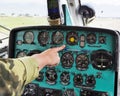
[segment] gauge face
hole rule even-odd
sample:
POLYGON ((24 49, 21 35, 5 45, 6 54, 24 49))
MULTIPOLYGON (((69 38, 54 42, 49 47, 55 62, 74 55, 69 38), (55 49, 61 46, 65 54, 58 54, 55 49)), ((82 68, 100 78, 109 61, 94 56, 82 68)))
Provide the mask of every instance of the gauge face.
POLYGON ((78 74, 74 76, 74 84, 76 87, 80 87, 82 85, 83 81, 83 76, 80 74, 78 74))
POLYGON ((70 78, 69 72, 63 72, 60 77, 61 78, 61 82, 64 86, 65 85, 69 84, 70 78))
POLYGON ((89 75, 91 76, 87 76, 86 79, 86 85, 89 86, 93 86, 97 83, 96 82, 94 75, 89 75))
POLYGON ((65 92, 63 94, 63 96, 76 96, 74 89, 69 89, 65 90, 65 92))
POLYGON ((34 36, 33 32, 28 32, 30 31, 26 32, 25 31, 24 38, 25 43, 31 44, 31 42, 32 44, 34 40, 34 36))
POLYGON ((17 53, 16 57, 18 58, 27 56, 27 54, 23 51, 21 51, 17 53))
POLYGON ((74 45, 78 43, 78 34, 75 32, 69 32, 67 35, 67 36, 66 40, 69 45, 74 45))
POLYGON ((85 54, 79 54, 76 59, 76 66, 78 70, 86 70, 88 68, 89 60, 87 55, 85 54))
POLYGON ((46 78, 48 83, 51 84, 55 84, 57 79, 57 74, 55 70, 54 69, 50 69, 46 71, 46 78))
POLYGON ((63 42, 64 38, 64 36, 61 32, 57 31, 58 32, 54 32, 52 38, 53 43, 56 44, 61 44, 63 42))
POLYGON ((48 43, 49 37, 49 33, 44 31, 42 32, 40 32, 38 36, 38 40, 41 45, 44 46, 48 43))
POLYGON ((93 67, 99 70, 104 70, 109 68, 112 64, 112 56, 108 51, 104 50, 97 50, 99 51, 94 51, 91 56, 91 59, 93 67))
POLYGON ((104 36, 100 36, 99 39, 99 43, 103 44, 106 43, 106 37, 104 36))
POLYGON ((34 84, 30 83, 26 85, 25 88, 24 92, 23 92, 22 96, 35 96, 37 93, 37 88, 38 86, 34 84))
POLYGON ((96 42, 96 35, 93 33, 91 33, 87 35, 87 42, 90 44, 95 44, 96 42))
POLYGON ((74 60, 73 55, 69 52, 67 52, 63 54, 61 58, 61 62, 63 67, 66 68, 71 68, 73 64, 74 60))

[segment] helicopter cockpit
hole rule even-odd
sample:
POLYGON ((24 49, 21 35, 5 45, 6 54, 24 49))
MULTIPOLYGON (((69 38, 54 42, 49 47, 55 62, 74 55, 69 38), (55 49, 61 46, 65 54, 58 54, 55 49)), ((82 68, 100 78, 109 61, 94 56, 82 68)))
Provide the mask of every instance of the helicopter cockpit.
POLYGON ((119 96, 119 57, 119 42, 120 20, 120 15, 118 11, 120 3, 118 0, 110 0, 112 1, 104 0, 97 1, 95 0, 35 0, 26 0, 24 3, 20 0, 10 0, 5 4, 5 0, 1 2, 7 7, 2 6, 3 10, 0 14, 0 22, 1 20, 0 29, 1 29, 0 36, 0 58, 19 58, 32 55, 38 53, 40 53, 49 48, 60 46, 64 44, 67 45, 65 49, 59 52, 60 57, 61 59, 59 65, 55 67, 51 67, 47 66, 40 71, 38 77, 34 80, 25 86, 22 96, 119 96))

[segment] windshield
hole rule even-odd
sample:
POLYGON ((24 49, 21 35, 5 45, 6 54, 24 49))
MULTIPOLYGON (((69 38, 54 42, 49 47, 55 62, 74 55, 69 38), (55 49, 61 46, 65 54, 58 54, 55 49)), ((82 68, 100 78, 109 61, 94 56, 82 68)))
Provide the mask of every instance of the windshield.
MULTIPOLYGON (((47 0, 26 0, 23 2, 20 0, 1 0, 0 7, 0 25, 4 26, 10 29, 17 27, 24 26, 42 25, 48 25, 47 16, 48 15, 47 10, 47 0)), ((120 27, 120 14, 118 9, 120 9, 120 1, 118 0, 109 0, 111 1, 105 0, 99 0, 101 1, 95 0, 81 0, 81 5, 88 5, 94 9, 95 11, 95 15, 96 17, 92 23, 88 24, 88 26, 98 27, 111 28, 116 30, 120 30, 119 25, 120 27)))
POLYGON ((0 41, 3 43, 0 43, 0 48, 1 48, 8 45, 8 38, 6 37, 9 37, 10 30, 17 27, 28 26, 33 26, 37 25, 35 26, 42 25, 48 25, 47 16, 47 1, 45 0, 26 0, 23 2, 20 0, 1 0, 0 5, 0 41))
POLYGON ((26 0, 23 2, 20 0, 1 0, 0 7, 0 25, 4 26, 10 29, 17 27, 23 26, 42 25, 48 24, 47 19, 45 18, 47 15, 47 8, 46 4, 47 6, 46 0, 26 0))
POLYGON ((95 10, 95 14, 96 18, 95 17, 94 21, 87 25, 90 25, 88 26, 98 27, 107 28, 120 31, 120 11, 119 13, 120 5, 120 1, 118 0, 109 0, 111 1, 105 0, 81 0, 81 4, 84 5, 88 5, 95 10))

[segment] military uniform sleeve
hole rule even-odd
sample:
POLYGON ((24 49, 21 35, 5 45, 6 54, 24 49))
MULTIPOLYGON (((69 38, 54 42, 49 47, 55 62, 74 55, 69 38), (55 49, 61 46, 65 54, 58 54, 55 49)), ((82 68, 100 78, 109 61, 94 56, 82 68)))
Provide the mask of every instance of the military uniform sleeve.
POLYGON ((0 96, 20 96, 20 95, 22 92, 25 84, 29 83, 30 82, 35 79, 38 75, 39 71, 37 62, 32 58, 30 57, 23 57, 25 58, 13 59, 0 59, 0 96))

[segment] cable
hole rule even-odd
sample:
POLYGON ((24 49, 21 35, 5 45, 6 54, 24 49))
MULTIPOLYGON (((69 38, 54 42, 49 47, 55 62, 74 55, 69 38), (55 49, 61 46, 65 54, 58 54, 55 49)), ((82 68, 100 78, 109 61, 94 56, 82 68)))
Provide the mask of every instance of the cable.
POLYGON ((0 25, 0 27, 8 31, 12 31, 10 29, 2 25, 0 25))
POLYGON ((80 6, 81 6, 81 2, 82 1, 78 0, 80 6))
POLYGON ((8 34, 4 32, 1 32, 0 30, 0 33, 8 36, 8 34))
MULTIPOLYGON (((0 38, 0 42, 1 44, 3 39, 4 40, 9 38, 8 35, 8 34, 4 33, 5 32, 0 32, 2 34, 7 35, 7 36, 8 37, 5 37, 1 39, 0 38)), ((0 25, 0 27, 8 31, 12 31, 10 29, 2 25, 0 25)))

